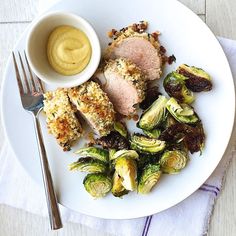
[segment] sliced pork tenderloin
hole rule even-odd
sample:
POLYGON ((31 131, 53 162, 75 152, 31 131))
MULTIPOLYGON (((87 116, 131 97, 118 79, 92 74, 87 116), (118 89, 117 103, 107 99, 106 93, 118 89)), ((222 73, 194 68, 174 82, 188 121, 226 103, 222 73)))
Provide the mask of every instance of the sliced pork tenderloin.
POLYGON ((146 85, 145 77, 140 69, 133 63, 129 59, 120 58, 115 60, 109 60, 106 65, 102 74, 96 76, 101 79, 102 83, 102 88, 107 94, 109 98, 113 104, 116 111, 123 115, 127 116, 135 112, 134 105, 139 103, 143 101, 145 97, 145 93, 146 85))
POLYGON ((105 55, 105 59, 126 58, 130 60, 134 63, 143 71, 146 76, 148 80, 152 80, 159 79, 162 73, 162 63, 163 65, 162 55, 160 49, 161 45, 159 43, 158 38, 152 35, 142 31, 142 32, 135 30, 137 27, 130 26, 116 34, 116 36, 110 44, 107 49, 105 55))
POLYGON ((68 95, 71 101, 75 106, 91 127, 95 133, 101 136, 105 136, 109 134, 113 130, 115 118, 115 112, 112 104, 109 99, 107 95, 101 88, 99 84, 93 81, 89 81, 79 86, 72 88, 68 90, 68 95))

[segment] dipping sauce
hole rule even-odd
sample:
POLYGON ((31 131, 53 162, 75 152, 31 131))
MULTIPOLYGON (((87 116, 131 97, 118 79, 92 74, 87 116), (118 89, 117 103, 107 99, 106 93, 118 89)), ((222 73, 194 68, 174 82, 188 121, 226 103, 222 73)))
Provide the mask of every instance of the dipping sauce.
POLYGON ((74 27, 64 25, 66 26, 60 26, 54 29, 50 35, 48 40, 47 47, 47 54, 48 60, 53 69, 57 72, 63 75, 74 75, 79 73, 85 69, 89 62, 91 57, 92 51, 90 42, 88 38, 84 32, 74 27))

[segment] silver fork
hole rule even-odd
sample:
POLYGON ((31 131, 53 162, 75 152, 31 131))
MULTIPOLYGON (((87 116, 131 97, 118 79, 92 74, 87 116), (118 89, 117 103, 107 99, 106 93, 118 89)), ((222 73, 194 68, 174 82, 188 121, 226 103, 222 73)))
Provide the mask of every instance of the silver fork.
POLYGON ((24 55, 27 66, 29 73, 29 80, 27 77, 25 68, 23 62, 22 58, 19 52, 18 53, 23 75, 23 80, 21 77, 14 52, 12 52, 15 69, 17 82, 23 108, 31 114, 33 118, 39 153, 41 165, 43 179, 47 203, 51 229, 55 230, 63 227, 60 215, 59 209, 51 175, 47 158, 45 147, 43 141, 42 134, 39 121, 38 116, 43 107, 43 94, 44 90, 41 82, 38 78, 34 79, 33 74, 30 68, 25 52, 24 51, 24 55))

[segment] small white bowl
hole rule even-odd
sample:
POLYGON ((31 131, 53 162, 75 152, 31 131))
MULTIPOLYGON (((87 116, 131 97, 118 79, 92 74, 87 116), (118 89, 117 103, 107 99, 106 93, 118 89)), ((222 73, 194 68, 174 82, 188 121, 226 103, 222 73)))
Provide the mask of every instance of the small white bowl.
POLYGON ((31 28, 27 39, 27 43, 26 52, 27 56, 30 66, 35 74, 46 83, 55 85, 59 87, 73 87, 81 84, 87 81, 93 75, 97 68, 99 64, 101 56, 101 48, 99 40, 97 35, 95 31, 91 25, 84 19, 74 14, 66 12, 54 12, 43 15, 37 20, 33 24, 31 28), (91 58, 89 63, 83 71, 75 75, 69 76, 65 76, 58 73, 52 68, 48 61, 47 56, 47 43, 50 33, 57 27, 63 25, 68 25, 73 26, 83 31, 87 36, 90 42, 92 49, 92 53, 91 58))

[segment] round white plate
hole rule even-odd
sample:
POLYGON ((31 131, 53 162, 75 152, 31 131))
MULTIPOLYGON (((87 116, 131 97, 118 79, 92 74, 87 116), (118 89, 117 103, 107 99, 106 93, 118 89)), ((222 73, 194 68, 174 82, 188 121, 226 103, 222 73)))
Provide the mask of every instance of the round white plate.
MULTIPOLYGON (((150 23, 149 32, 158 30, 162 33, 160 40, 167 50, 168 54, 174 54, 178 60, 171 66, 167 66, 164 74, 173 70, 180 64, 185 63, 204 68, 212 75, 214 86, 212 92, 198 94, 194 107, 202 119, 207 137, 206 142, 206 147, 202 155, 197 154, 193 155, 188 165, 180 174, 172 176, 164 175, 155 190, 145 196, 134 193, 129 194, 122 199, 116 198, 110 194, 103 199, 93 200, 84 189, 82 182, 84 173, 72 173, 68 171, 67 165, 78 158, 71 152, 62 152, 53 137, 47 134, 45 123, 45 117, 41 117, 45 142, 52 172, 56 191, 61 204, 76 211, 93 216, 114 219, 125 219, 145 216, 162 211, 178 203, 187 197, 200 187, 213 171, 221 159, 229 141, 233 125, 234 117, 235 98, 233 80, 227 60, 217 40, 204 23, 193 13, 180 3, 174 0, 128 0, 111 1, 103 0, 68 0, 62 1, 51 7, 49 11, 61 10, 74 12, 88 20, 96 30, 104 48, 108 42, 107 35, 108 30, 114 28, 118 29, 141 20, 146 20, 150 23)), ((2 89, 2 108, 4 127, 9 141, 19 161, 33 179, 42 184, 38 153, 31 116, 22 109, 16 83, 12 61, 11 57, 7 66, 2 89)), ((15 50, 21 50, 25 49, 26 30, 17 44, 15 50)))

